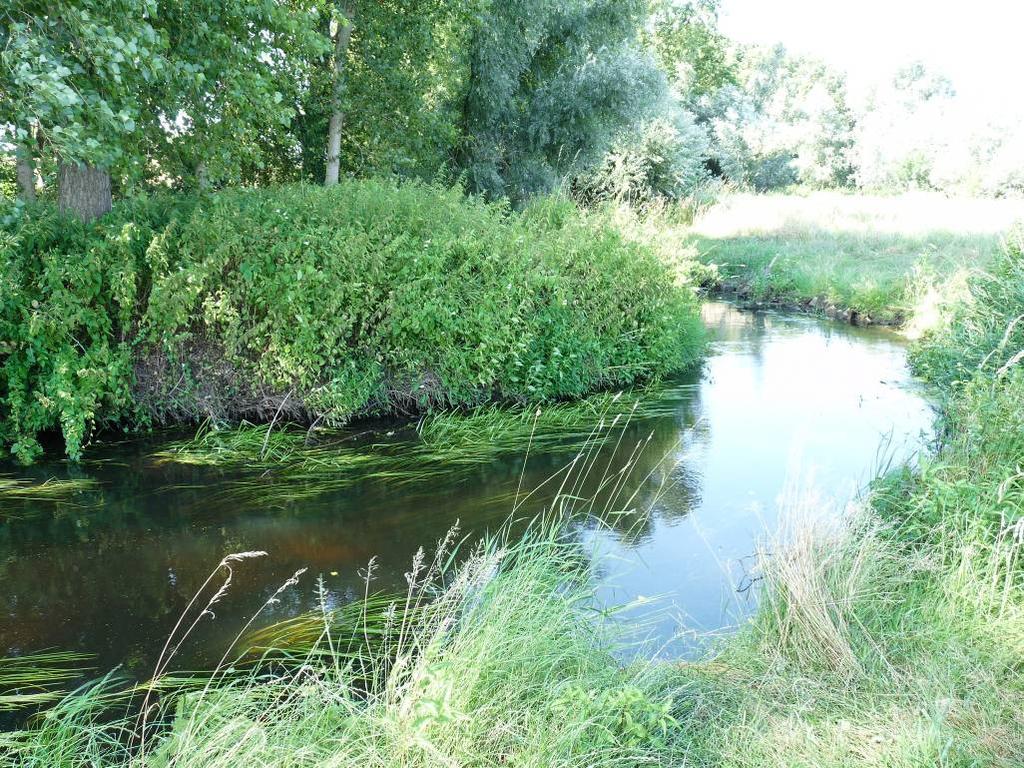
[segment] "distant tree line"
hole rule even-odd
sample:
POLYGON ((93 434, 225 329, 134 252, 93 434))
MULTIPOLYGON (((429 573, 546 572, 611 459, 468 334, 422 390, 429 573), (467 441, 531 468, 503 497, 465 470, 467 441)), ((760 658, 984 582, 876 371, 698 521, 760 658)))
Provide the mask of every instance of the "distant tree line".
POLYGON ((917 64, 902 70, 864 106, 851 105, 844 77, 818 61, 790 55, 782 48, 743 48, 719 32, 717 0, 109 0, 10 0, 0 12, 0 194, 25 201, 44 196, 86 220, 109 210, 113 199, 160 187, 191 190, 303 180, 333 184, 342 176, 392 175, 461 181, 469 192, 518 202, 561 186, 587 200, 681 198, 716 180, 761 190, 802 185, 893 189, 932 188, 1002 196, 1024 191, 1024 131, 1018 126, 949 130, 957 98, 950 82, 917 64))

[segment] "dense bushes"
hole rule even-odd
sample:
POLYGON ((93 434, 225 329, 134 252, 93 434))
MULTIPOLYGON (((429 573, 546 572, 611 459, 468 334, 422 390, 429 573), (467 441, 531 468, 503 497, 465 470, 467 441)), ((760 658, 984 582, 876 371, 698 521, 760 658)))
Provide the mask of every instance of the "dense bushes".
POLYGON ((94 425, 159 421, 283 416, 338 424, 356 414, 499 400, 561 398, 662 373, 687 364, 697 355, 698 326, 694 298, 653 255, 563 200, 540 200, 521 214, 465 197, 459 191, 384 182, 349 182, 330 190, 304 186, 229 192, 197 200, 158 200, 124 205, 91 227, 66 220, 50 209, 37 209, 0 234, 3 282, 0 294, 0 402, 4 403, 0 442, 24 460, 36 455, 40 431, 60 428, 69 454, 76 457, 94 425))

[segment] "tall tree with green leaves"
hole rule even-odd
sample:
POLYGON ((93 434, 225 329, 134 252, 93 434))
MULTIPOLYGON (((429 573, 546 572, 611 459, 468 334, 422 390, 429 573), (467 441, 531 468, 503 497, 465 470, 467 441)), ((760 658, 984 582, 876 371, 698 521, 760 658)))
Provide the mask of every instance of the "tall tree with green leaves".
POLYGON ((466 41, 480 9, 489 0, 321 0, 318 31, 330 44, 327 52, 310 60, 291 92, 297 116, 292 129, 301 150, 301 176, 331 183, 342 174, 390 174, 431 177, 445 164, 457 137, 457 112, 454 106, 464 78, 466 41))
POLYGON ((26 0, 12 0, 1 13, 4 29, 0 43, 0 86, 8 96, 3 105, 9 110, 0 120, 15 125, 16 142, 24 148, 30 140, 29 126, 34 126, 47 148, 59 158, 59 206, 87 220, 111 209, 111 167, 138 152, 141 134, 138 129, 147 91, 167 74, 167 44, 152 23, 158 9, 155 0, 77 0, 73 2, 26 0))
POLYGON ((14 124, 19 145, 28 139, 28 126, 34 126, 45 146, 59 161, 59 201, 61 208, 87 220, 110 210, 114 175, 121 182, 154 173, 168 179, 195 172, 199 179, 230 177, 250 154, 259 152, 259 135, 289 122, 293 112, 277 85, 295 61, 319 53, 323 42, 316 31, 317 8, 278 0, 178 0, 160 5, 155 0, 15 0, 1 13, 5 23, 0 58, 0 85, 7 96, 1 121, 14 124))
POLYGON ((509 0, 488 5, 470 43, 468 80, 462 107, 463 142, 457 160, 471 191, 491 197, 510 196, 514 201, 556 186, 563 178, 600 163, 608 147, 624 128, 638 123, 656 111, 666 95, 666 78, 640 44, 648 7, 646 0, 509 0))
POLYGON ((738 86, 738 64, 731 41, 718 29, 719 0, 656 0, 644 32, 645 43, 669 77, 681 98, 691 108, 696 101, 726 86, 738 86))
POLYGON ((302 76, 304 63, 326 51, 328 44, 317 29, 321 10, 314 2, 275 0, 176 0, 162 5, 157 24, 173 53, 161 93, 156 94, 146 134, 155 140, 154 154, 165 172, 190 178, 197 187, 242 180, 244 169, 272 162, 263 149, 281 140, 295 114, 295 106, 286 99, 292 80, 302 76))

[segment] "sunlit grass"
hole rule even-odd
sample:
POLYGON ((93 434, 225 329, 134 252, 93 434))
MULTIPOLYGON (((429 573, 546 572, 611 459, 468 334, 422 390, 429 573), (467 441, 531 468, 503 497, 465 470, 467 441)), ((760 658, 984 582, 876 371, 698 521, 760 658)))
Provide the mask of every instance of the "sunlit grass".
POLYGON ((958 273, 985 268, 999 252, 1003 235, 1024 212, 1016 200, 949 199, 937 194, 911 194, 889 197, 816 192, 803 195, 731 195, 696 219, 687 241, 697 249, 701 262, 715 266, 726 287, 736 290, 751 300, 799 305, 848 318, 852 312, 858 322, 902 323, 912 316, 932 289, 956 278, 958 273))

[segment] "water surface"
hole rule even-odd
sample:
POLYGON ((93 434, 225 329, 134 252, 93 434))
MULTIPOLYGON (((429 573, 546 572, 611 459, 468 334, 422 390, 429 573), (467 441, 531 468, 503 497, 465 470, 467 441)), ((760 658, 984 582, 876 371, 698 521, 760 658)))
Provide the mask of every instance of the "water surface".
MULTIPOLYGON (((576 450, 565 446, 532 451, 527 462, 520 451, 477 466, 456 465, 417 481, 366 480, 298 501, 275 494, 274 477, 260 479, 266 491, 237 496, 223 492, 240 473, 155 461, 160 439, 96 447, 82 467, 59 462, 24 469, 0 467, 7 474, 91 478, 96 484, 63 504, 0 501, 0 603, 0 654, 21 654, 49 648, 94 652, 100 670, 122 663, 141 676, 148 671, 175 621, 212 568, 226 553, 265 549, 269 556, 239 564, 229 595, 182 649, 177 663, 184 668, 215 662, 251 614, 298 568, 310 569, 297 587, 287 592, 259 622, 284 619, 315 607, 314 578, 323 575, 332 605, 363 595, 363 568, 377 556, 375 589, 405 588, 404 573, 419 546, 431 547, 458 521, 463 531, 478 533, 501 525, 519 488, 532 489, 572 460, 576 450)), ((852 498, 884 461, 909 459, 926 443, 933 415, 906 367, 904 344, 892 333, 786 313, 741 311, 715 302, 704 309, 711 342, 704 366, 665 384, 658 393, 658 415, 631 420, 614 455, 608 447, 597 466, 620 466, 641 442, 645 447, 619 499, 651 514, 619 516, 613 525, 590 523, 579 534, 588 551, 600 553, 600 598, 612 604, 658 597, 659 615, 650 627, 656 640, 674 648, 673 639, 734 626, 751 608, 740 588, 758 538, 777 524, 779 497, 796 474, 820 489, 823 515, 852 498)), ((539 493, 523 509, 535 511, 551 498, 539 493)), ((584 493, 599 480, 599 470, 588 479, 584 493)))

